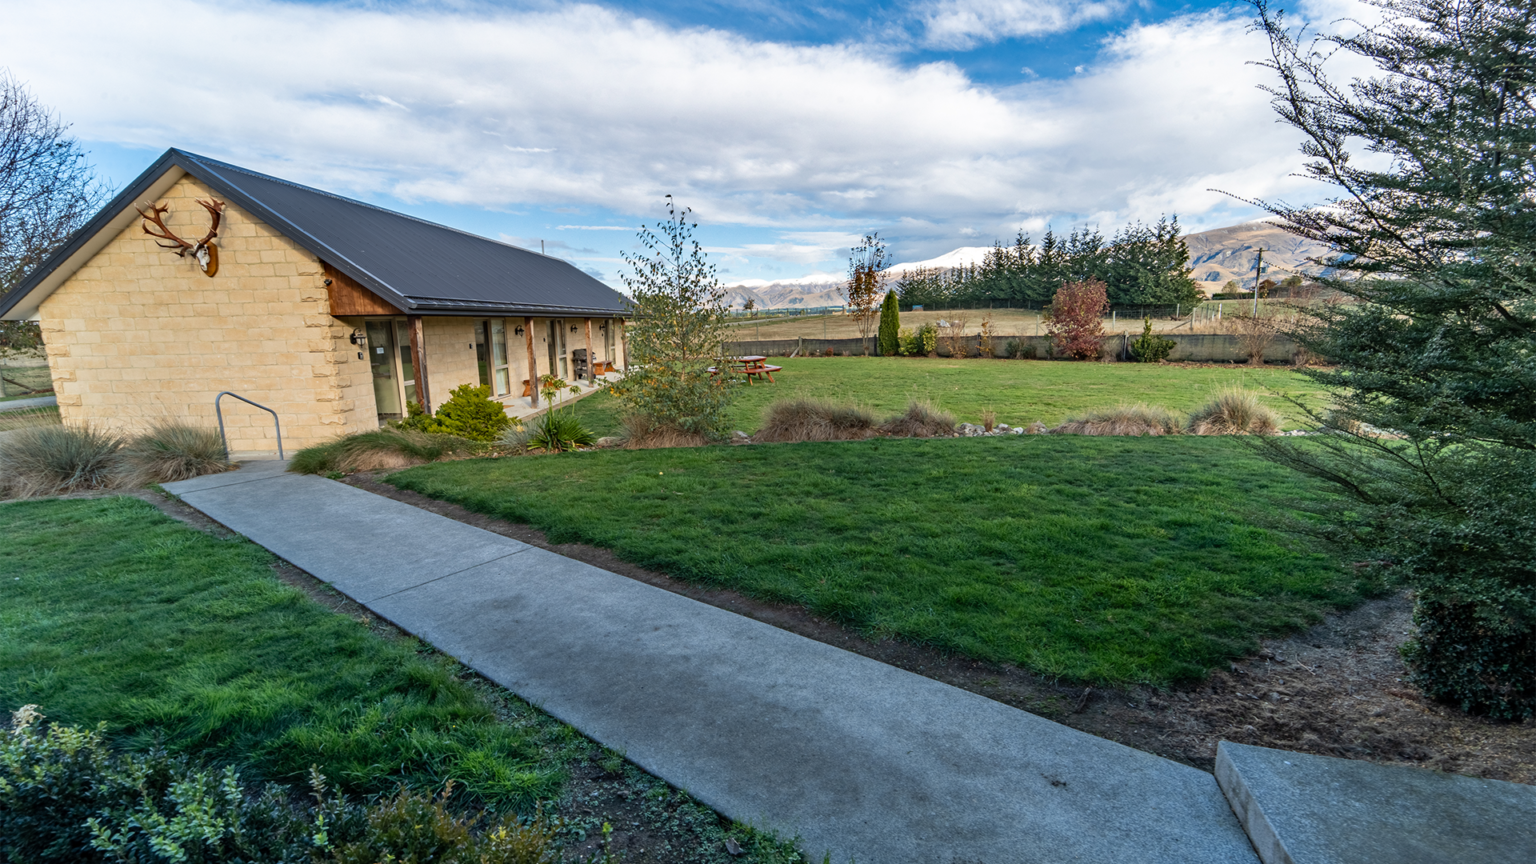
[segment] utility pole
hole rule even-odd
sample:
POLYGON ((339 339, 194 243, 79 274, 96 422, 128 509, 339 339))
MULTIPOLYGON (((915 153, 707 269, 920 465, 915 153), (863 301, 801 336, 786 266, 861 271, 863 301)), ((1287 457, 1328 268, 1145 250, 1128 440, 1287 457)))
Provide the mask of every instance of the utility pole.
POLYGON ((1253 307, 1253 315, 1256 319, 1258 315, 1258 304, 1260 289, 1260 282, 1262 271, 1262 256, 1265 249, 1261 248, 1258 251, 1256 264, 1253 307))

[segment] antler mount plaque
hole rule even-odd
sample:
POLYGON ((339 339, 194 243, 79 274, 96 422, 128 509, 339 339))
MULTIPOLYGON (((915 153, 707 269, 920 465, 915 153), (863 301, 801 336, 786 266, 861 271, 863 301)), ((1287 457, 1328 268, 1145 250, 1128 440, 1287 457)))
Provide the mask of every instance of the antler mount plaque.
POLYGON ((211 223, 209 231, 202 239, 194 243, 180 238, 165 225, 163 217, 170 209, 169 205, 147 204, 148 212, 143 208, 136 207, 137 212, 144 220, 142 226, 145 233, 160 240, 167 240, 171 243, 157 242, 158 247, 175 250, 178 257, 185 257, 190 253, 207 276, 213 277, 218 269, 218 249, 212 242, 217 236, 225 203, 211 198, 195 202, 210 213, 211 223))

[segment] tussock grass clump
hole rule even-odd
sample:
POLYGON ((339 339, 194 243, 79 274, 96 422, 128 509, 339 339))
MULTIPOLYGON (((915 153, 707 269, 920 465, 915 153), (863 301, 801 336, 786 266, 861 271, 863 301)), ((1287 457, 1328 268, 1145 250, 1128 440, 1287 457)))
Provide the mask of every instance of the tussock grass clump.
POLYGON ((455 436, 389 428, 355 434, 301 450, 292 459, 289 470, 300 473, 322 474, 337 471, 344 472, 397 469, 458 456, 472 456, 482 451, 482 444, 455 436))
POLYGON ((620 419, 621 430, 616 437, 620 439, 622 448, 633 450, 705 446, 708 442, 707 437, 699 433, 686 431, 671 425, 662 423, 646 414, 629 414, 620 419))
POLYGON ((1179 434, 1183 431, 1183 419, 1166 408, 1137 403, 1109 409, 1095 410, 1073 417, 1049 431, 1054 434, 1073 434, 1103 436, 1153 436, 1179 434))
POLYGON ((912 402, 904 413, 892 417, 883 422, 877 429, 881 434, 897 437, 912 437, 916 438, 945 437, 954 435, 955 421, 952 416, 924 403, 912 402))
POLYGON ((121 451, 125 442, 121 435, 84 424, 73 425, 39 425, 24 427, 0 437, 0 495, 16 498, 56 495, 79 491, 113 488, 122 483, 123 463, 121 451))
POLYGON ((1214 399, 1191 414, 1188 431, 1197 435, 1230 435, 1247 434, 1272 435, 1280 432, 1280 419, 1278 414, 1263 404, 1253 392, 1233 388, 1219 392, 1214 399))
POLYGON ((39 426, 60 426, 62 421, 57 405, 31 408, 0 411, 0 433, 39 426))
POLYGON ((151 424, 150 429, 127 442, 122 451, 125 480, 135 486, 157 483, 173 482, 207 474, 225 471, 231 467, 225 447, 216 429, 191 425, 172 420, 161 420, 151 424))
POLYGON ((859 440, 875 435, 875 420, 868 411, 854 406, 840 405, 814 399, 792 399, 772 403, 766 411, 763 425, 753 439, 758 443, 777 443, 815 441, 859 440))

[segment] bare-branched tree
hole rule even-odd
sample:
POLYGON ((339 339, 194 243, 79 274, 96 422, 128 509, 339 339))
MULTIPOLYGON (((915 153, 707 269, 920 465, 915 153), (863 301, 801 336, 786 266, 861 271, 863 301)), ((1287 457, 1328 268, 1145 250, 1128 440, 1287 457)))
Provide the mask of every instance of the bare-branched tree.
MULTIPOLYGON (((68 126, 37 101, 17 78, 0 68, 0 297, 15 287, 23 277, 70 237, 101 205, 107 192, 95 177, 78 142, 68 134, 68 126)), ((0 352, 38 348, 34 325, 23 322, 0 322, 0 352)))
POLYGON ((848 281, 842 290, 848 313, 854 317, 863 341, 866 355, 869 350, 869 341, 878 321, 880 303, 884 297, 884 285, 889 262, 886 256, 886 246, 876 232, 864 237, 860 245, 853 248, 850 256, 848 281))

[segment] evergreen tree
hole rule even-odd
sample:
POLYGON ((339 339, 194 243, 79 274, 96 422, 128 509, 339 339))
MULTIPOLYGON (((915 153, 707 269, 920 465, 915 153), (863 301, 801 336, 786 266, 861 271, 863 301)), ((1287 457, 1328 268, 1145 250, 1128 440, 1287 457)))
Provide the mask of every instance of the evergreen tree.
POLYGON ((881 356, 896 356, 899 352, 899 333, 900 327, 898 299, 895 291, 888 291, 882 305, 878 335, 878 348, 881 356))
POLYGON ((1528 0, 1378 0, 1386 21, 1357 35, 1306 38, 1259 0, 1257 27, 1268 35, 1279 85, 1271 89, 1279 116, 1303 133, 1307 174, 1337 190, 1329 208, 1268 207, 1296 235, 1331 244, 1338 252, 1327 264, 1340 274, 1325 282, 1354 302, 1323 305, 1295 335, 1304 346, 1338 365, 1307 373, 1330 389, 1341 410, 1328 424, 1343 434, 1319 436, 1312 446, 1269 445, 1272 457, 1332 483, 1346 499, 1327 513, 1328 536, 1361 549, 1365 558, 1414 589, 1416 632, 1404 653, 1425 693, 1495 717, 1522 718, 1536 713, 1536 448, 1536 209, 1530 201, 1536 181, 1536 16, 1528 0), (1330 80, 1323 66, 1339 50, 1370 60, 1380 74, 1342 86, 1330 80), (1352 158, 1356 147, 1387 160, 1352 158))

